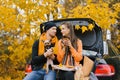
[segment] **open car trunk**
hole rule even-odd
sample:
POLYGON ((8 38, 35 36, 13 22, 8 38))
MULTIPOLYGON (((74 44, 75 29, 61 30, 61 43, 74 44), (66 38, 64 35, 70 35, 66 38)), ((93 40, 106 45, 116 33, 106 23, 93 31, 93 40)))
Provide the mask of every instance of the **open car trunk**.
MULTIPOLYGON (((101 54, 102 56, 103 54, 103 46, 102 31, 101 29, 92 19, 88 18, 74 18, 76 19, 73 18, 69 19, 63 19, 51 21, 53 22, 57 25, 58 29, 57 32, 57 36, 59 40, 62 36, 60 31, 60 27, 59 29, 61 23, 64 22, 68 22, 72 23, 72 24, 74 27, 75 33, 78 38, 82 40, 83 45, 83 49, 86 50, 94 51, 101 54), (92 24, 94 28, 92 30, 88 30, 86 31, 83 33, 82 34, 82 29, 80 29, 84 26, 88 29, 88 27, 91 23, 92 24), (78 29, 76 29, 75 26, 78 25, 81 27, 78 29)), ((44 23, 40 25, 40 30, 42 34, 44 31, 44 27, 47 22, 45 23, 44 23)), ((92 55, 91 53, 90 55, 92 55)))

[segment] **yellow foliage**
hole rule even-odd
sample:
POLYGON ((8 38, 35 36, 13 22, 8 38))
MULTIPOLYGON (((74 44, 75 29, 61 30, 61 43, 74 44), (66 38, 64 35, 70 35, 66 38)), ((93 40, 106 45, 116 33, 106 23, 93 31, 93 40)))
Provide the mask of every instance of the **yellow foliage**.
POLYGON ((92 30, 94 28, 93 24, 89 24, 88 27, 89 30, 92 30))
MULTIPOLYGON (((1 32, 0 35, 5 35, 1 37, 0 38, 0 49, 2 49, 2 51, 0 52, 4 53, 0 55, 0 61, 2 61, 0 65, 0 71, 1 71, 0 75, 5 76, 5 75, 2 74, 10 75, 11 76, 7 76, 5 77, 7 78, 0 77, 0 80, 12 80, 10 79, 17 80, 22 80, 22 78, 24 75, 23 71, 20 72, 21 68, 24 68, 26 61, 27 57, 28 58, 32 51, 31 49, 32 49, 33 42, 37 39, 40 33, 39 32, 39 27, 40 23, 44 22, 49 20, 50 14, 51 12, 53 15, 53 19, 57 19, 58 18, 58 14, 61 13, 62 18, 91 18, 96 21, 99 26, 106 29, 107 28, 112 24, 114 24, 116 21, 117 15, 120 10, 120 3, 118 3, 114 4, 112 8, 116 11, 114 11, 108 6, 109 4, 102 2, 102 0, 98 3, 95 4, 90 2, 93 0, 86 0, 87 4, 83 6, 80 5, 73 7, 72 11, 66 10, 64 6, 60 4, 58 4, 58 0, 14 0, 0 0, 0 28, 1 32), (31 28, 35 30, 35 32, 33 33, 31 33, 31 28), (60 11, 59 13, 58 10, 59 12, 58 8, 59 6, 60 11), (5 68, 7 70, 7 74, 5 70, 5 68), (13 3, 14 5, 16 7, 13 7, 13 3)), ((83 33, 88 30, 92 30, 94 27, 95 26, 91 24, 87 26, 89 27, 88 28, 85 26, 80 27, 79 25, 75 25, 75 29, 81 29, 83 33)), ((69 2, 73 3, 74 2, 73 0, 69 0, 69 2)), ((73 6, 75 5, 70 5, 73 6)))
POLYGON ((68 1, 72 2, 74 1, 70 0, 68 1))
POLYGON ((9 51, 13 51, 13 50, 12 46, 9 46, 8 49, 9 51))
POLYGON ((60 67, 64 66, 60 63, 59 66, 60 67))
POLYGON ((113 5, 113 7, 118 13, 120 10, 120 3, 117 3, 113 5))
POLYGON ((93 0, 87 0, 87 2, 89 5, 92 1, 93 0))
POLYGON ((10 76, 6 76, 5 78, 1 77, 0 76, 0 80, 12 80, 10 76))
POLYGON ((76 31, 77 30, 81 29, 80 28, 80 27, 77 23, 75 26, 76 31))
POLYGON ((64 8, 62 8, 61 13, 64 19, 65 18, 68 16, 68 13, 66 13, 64 8))
POLYGON ((11 77, 9 76, 4 79, 6 80, 11 80, 11 77))
POLYGON ((119 45, 116 47, 120 49, 120 45, 119 45))
MULTIPOLYGON (((119 17, 117 15, 118 11, 113 11, 111 10, 113 9, 109 8, 109 4, 102 2, 104 1, 98 1, 100 2, 95 4, 90 2, 93 0, 87 0, 88 5, 84 6, 82 6, 78 5, 77 7, 73 8, 74 9, 70 12, 72 13, 68 15, 71 17, 75 17, 79 18, 83 17, 81 18, 91 18, 96 21, 99 26, 100 24, 100 27, 104 28, 108 28, 110 25, 115 23, 116 19, 116 17, 119 17)), ((118 6, 120 5, 116 5, 113 7, 118 6)))
POLYGON ((82 33, 83 33, 88 30, 86 26, 82 26, 81 30, 82 28, 82 33))

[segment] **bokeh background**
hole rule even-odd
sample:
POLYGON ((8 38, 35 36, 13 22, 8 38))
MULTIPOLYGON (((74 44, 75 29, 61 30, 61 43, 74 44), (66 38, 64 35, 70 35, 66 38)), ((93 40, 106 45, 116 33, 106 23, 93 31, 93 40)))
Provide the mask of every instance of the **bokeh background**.
MULTIPOLYGON (((0 80, 21 80, 25 75, 25 71, 24 73, 26 63, 30 60, 31 56, 31 52, 33 42, 38 39, 39 39, 40 33, 40 29, 39 25, 43 22, 49 21, 52 20, 68 18, 91 18, 102 28, 103 32, 103 39, 106 40, 106 36, 108 29, 111 33, 111 40, 118 49, 120 50, 120 0, 0 0, 0 80)), ((82 29, 85 31, 88 29, 82 29)))

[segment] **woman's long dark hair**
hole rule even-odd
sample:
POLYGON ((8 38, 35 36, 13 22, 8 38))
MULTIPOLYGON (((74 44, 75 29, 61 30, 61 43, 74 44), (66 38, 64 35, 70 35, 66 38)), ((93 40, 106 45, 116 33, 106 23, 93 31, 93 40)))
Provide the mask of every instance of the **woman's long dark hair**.
POLYGON ((70 28, 70 34, 69 32, 70 40, 71 42, 73 47, 77 50, 77 39, 78 39, 75 34, 74 30, 74 26, 69 22, 64 22, 60 25, 65 25, 69 30, 70 28))

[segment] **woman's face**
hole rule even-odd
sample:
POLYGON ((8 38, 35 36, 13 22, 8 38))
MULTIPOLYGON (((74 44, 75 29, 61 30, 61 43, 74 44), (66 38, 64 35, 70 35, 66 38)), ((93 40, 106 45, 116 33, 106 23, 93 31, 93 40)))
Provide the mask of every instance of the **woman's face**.
POLYGON ((63 36, 68 36, 70 32, 70 30, 67 26, 63 24, 62 26, 61 24, 61 32, 63 36))

